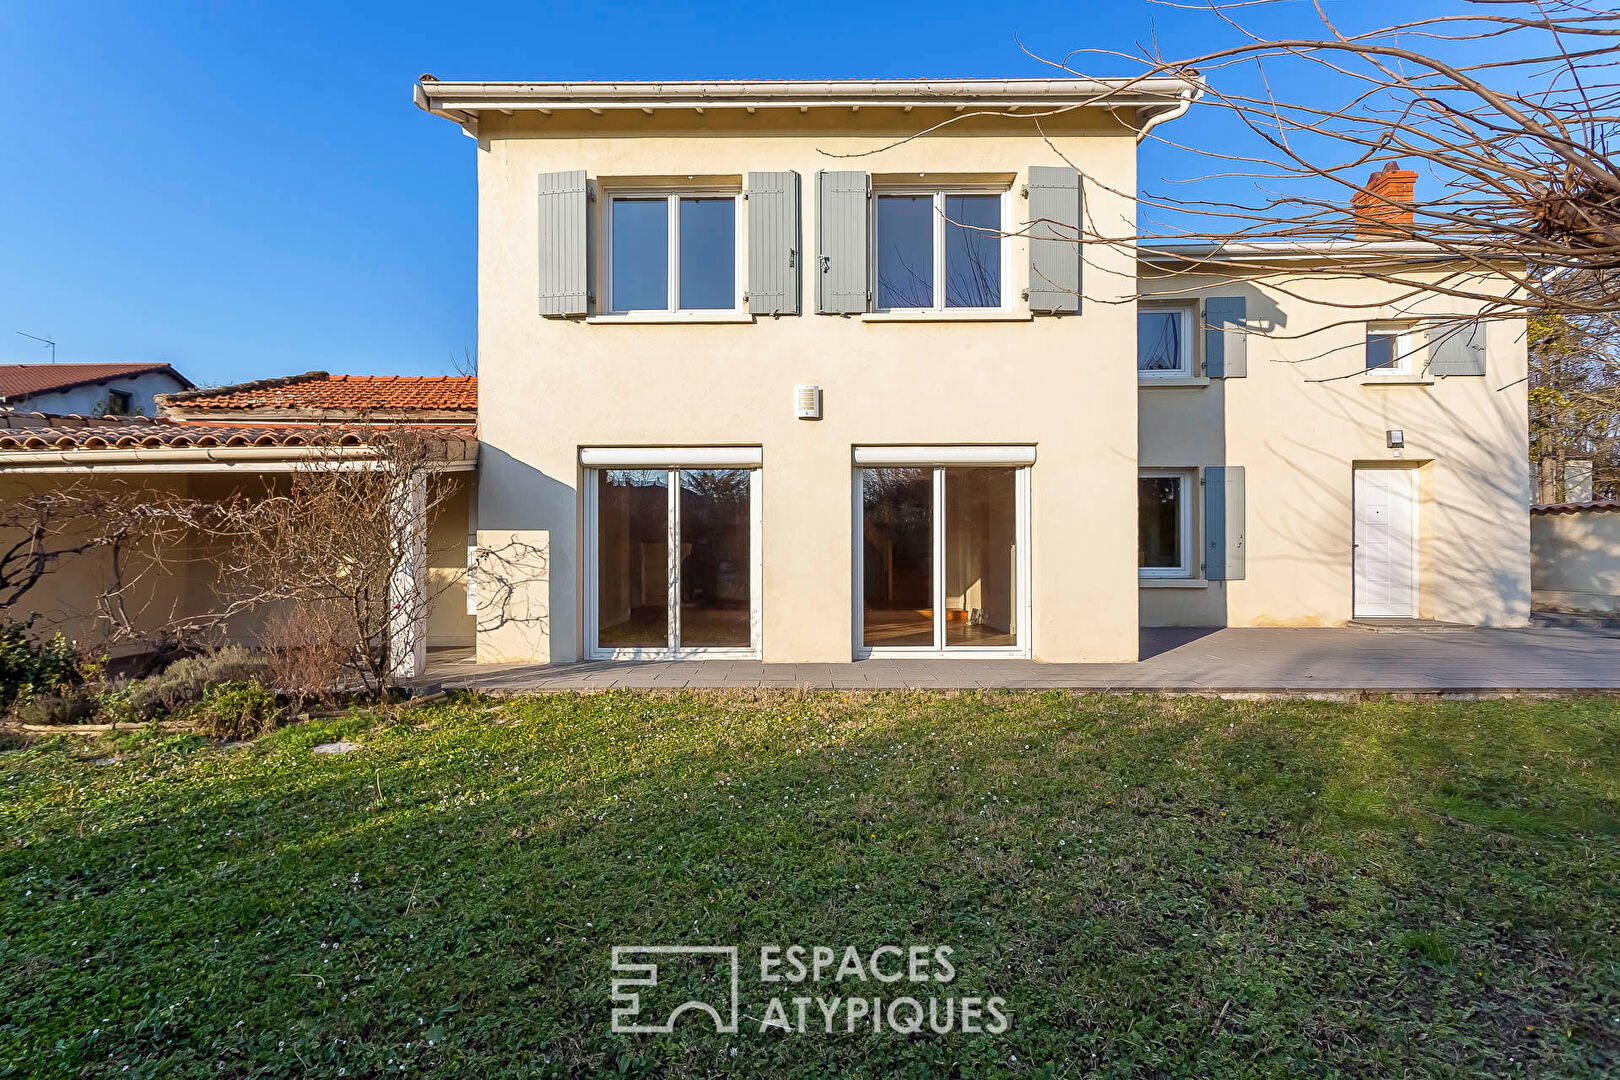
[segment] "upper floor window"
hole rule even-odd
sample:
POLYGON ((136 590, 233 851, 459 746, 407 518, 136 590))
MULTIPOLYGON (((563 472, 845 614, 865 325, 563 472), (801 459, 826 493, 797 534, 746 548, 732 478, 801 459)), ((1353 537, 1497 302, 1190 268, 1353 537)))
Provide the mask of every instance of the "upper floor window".
POLYGON ((609 195, 606 204, 608 310, 615 312, 731 310, 739 306, 736 271, 737 253, 737 198, 730 194, 688 193, 609 195))
POLYGON ((1365 365, 1367 373, 1381 375, 1406 375, 1412 372, 1413 336, 1409 327, 1402 324, 1386 324, 1374 323, 1367 326, 1365 340, 1365 365))
POLYGON ((1192 375, 1192 352, 1191 341, 1192 309, 1186 306, 1144 305, 1138 307, 1137 346, 1137 363, 1139 375, 1143 377, 1186 377, 1192 375))
POLYGON ((107 415, 114 415, 119 416, 130 415, 132 410, 132 394, 127 391, 113 389, 108 391, 106 410, 107 415))
POLYGON ((885 190, 876 195, 874 230, 876 301, 877 310, 928 310, 1004 307, 1003 272, 1003 193, 885 190))

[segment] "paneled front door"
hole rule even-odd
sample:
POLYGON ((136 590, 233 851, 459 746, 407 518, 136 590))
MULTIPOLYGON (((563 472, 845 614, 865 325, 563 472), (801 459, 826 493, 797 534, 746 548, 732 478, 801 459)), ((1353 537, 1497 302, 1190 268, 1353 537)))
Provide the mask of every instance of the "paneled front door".
POLYGON ((1353 614, 1359 618, 1411 618, 1418 614, 1417 470, 1406 468, 1357 468, 1354 473, 1354 579, 1353 614))

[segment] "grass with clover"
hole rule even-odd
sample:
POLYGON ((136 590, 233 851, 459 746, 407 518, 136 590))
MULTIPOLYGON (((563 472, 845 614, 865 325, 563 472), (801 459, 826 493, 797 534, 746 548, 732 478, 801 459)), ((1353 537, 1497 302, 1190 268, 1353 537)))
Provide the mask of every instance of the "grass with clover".
POLYGON ((763 1077, 1482 1075, 1593 1076, 1620 1069, 1620 701, 1335 704, 1003 693, 613 694, 444 703, 387 720, 369 715, 292 727, 241 747, 158 733, 44 743, 0 754, 0 1075, 68 1077, 553 1076, 602 1074, 763 1077), (829 945, 946 944, 954 949, 955 993, 1002 996, 1013 1027, 1005 1035, 760 1032, 765 993, 744 963, 741 1031, 725 1036, 684 1020, 672 1036, 611 1035, 608 960, 613 944, 829 945), (362 744, 347 756, 313 756, 310 746, 342 737, 362 744))

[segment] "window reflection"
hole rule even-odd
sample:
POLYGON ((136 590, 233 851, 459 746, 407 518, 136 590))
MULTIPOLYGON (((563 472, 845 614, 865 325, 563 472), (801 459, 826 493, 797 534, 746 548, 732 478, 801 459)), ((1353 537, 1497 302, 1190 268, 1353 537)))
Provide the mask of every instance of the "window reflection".
POLYGON ((679 578, 680 605, 679 634, 681 647, 748 647, 751 643, 751 542, 750 473, 746 470, 696 469, 680 471, 679 531, 681 540, 679 578))
POLYGON ((598 643, 603 648, 667 647, 668 643, 668 473, 664 470, 605 470, 598 473, 597 563, 598 643))

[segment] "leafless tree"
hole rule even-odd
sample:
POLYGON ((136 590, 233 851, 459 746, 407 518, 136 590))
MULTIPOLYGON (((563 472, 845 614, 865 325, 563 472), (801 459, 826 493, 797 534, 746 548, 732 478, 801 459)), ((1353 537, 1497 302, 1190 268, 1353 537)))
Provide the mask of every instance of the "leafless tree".
POLYGON ((94 548, 99 540, 96 536, 73 532, 65 526, 80 519, 83 504, 78 494, 47 488, 7 500, 0 508, 0 568, 0 613, 10 613, 45 577, 59 562, 82 554, 94 548))
POLYGON ((177 491, 130 484, 124 481, 77 478, 24 493, 0 507, 0 615, 20 610, 32 591, 53 573, 68 570, 84 579, 91 609, 75 612, 100 628, 100 644, 137 643, 158 656, 170 654, 215 630, 231 613, 227 611, 192 612, 158 598, 162 591, 151 587, 162 578, 175 576, 186 559, 188 537, 223 528, 229 516, 220 505, 203 503, 177 491))
MULTIPOLYGON (((1178 13, 1203 11, 1226 43, 1194 56, 1168 56, 1153 43, 1133 53, 1087 48, 1044 62, 1067 73, 1102 62, 1130 64, 1131 82, 1175 75, 1203 88, 1190 122, 1144 132, 1181 150, 1189 171, 1137 194, 1138 224, 1128 235, 1083 228, 1080 243, 1134 246, 1149 240, 1223 248, 1260 242, 1376 241, 1338 264, 1339 271, 1390 282, 1402 290, 1474 301, 1486 311, 1608 313, 1620 308, 1620 164, 1612 154, 1620 124, 1620 84, 1615 77, 1620 11, 1581 4, 1473 0, 1464 11, 1361 30, 1344 29, 1314 0, 1315 24, 1304 33, 1283 33, 1263 24, 1268 17, 1292 18, 1300 6, 1265 0, 1216 1, 1204 6, 1165 3, 1178 13), (1415 193, 1368 190, 1368 174, 1393 167, 1424 173, 1415 193), (1414 272, 1409 250, 1390 249, 1388 241, 1410 241, 1449 257, 1449 270, 1414 272), (1514 286, 1505 298, 1498 284, 1504 274, 1514 286), (1210 198, 1199 190, 1242 193, 1210 198)), ((1270 268, 1262 257, 1245 260, 1252 272, 1289 273, 1293 265, 1281 258, 1270 268)))
POLYGON ((228 530, 238 538, 226 576, 235 595, 250 598, 262 614, 276 611, 270 645, 303 654, 286 658, 287 665, 312 670, 342 653, 342 664, 365 692, 376 696, 397 682, 399 628, 425 625, 433 591, 425 581, 428 535, 450 489, 450 478, 437 466, 443 459, 442 445, 433 438, 401 427, 366 430, 363 447, 335 438, 328 451, 292 473, 286 484, 259 499, 238 503, 228 530))

